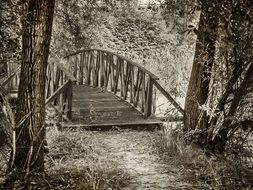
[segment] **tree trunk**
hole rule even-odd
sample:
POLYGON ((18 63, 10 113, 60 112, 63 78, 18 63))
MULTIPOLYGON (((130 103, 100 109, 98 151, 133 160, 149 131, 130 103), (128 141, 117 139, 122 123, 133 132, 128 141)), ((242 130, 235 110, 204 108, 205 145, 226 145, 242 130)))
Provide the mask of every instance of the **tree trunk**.
POLYGON ((27 0, 22 2, 23 10, 21 18, 22 18, 22 56, 20 82, 18 92, 18 99, 16 115, 16 127, 13 132, 16 133, 16 149, 13 150, 12 157, 10 161, 9 170, 17 169, 17 171, 26 172, 27 175, 31 172, 39 172, 44 171, 44 154, 45 126, 45 85, 47 64, 48 60, 53 18, 54 10, 55 0, 27 0))
POLYGON ((206 104, 208 96, 209 90, 209 86, 211 75, 212 67, 214 62, 215 46, 217 37, 218 21, 218 3, 214 3, 210 1, 206 1, 202 0, 202 11, 200 16, 197 39, 195 50, 195 55, 192 68, 190 79, 186 96, 185 104, 184 125, 186 131, 193 130, 197 128, 204 129, 208 127, 208 120, 206 112, 199 107, 206 104))

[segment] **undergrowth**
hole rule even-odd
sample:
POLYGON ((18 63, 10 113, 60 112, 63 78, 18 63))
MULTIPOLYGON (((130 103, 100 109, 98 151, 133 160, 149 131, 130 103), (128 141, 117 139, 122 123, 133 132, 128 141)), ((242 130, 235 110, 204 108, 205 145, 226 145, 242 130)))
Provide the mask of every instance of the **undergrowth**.
POLYGON ((236 162, 228 159, 224 156, 207 156, 203 150, 193 144, 186 141, 182 132, 181 124, 170 124, 170 126, 165 127, 164 131, 158 131, 153 140, 153 145, 155 146, 156 150, 162 159, 165 163, 180 168, 182 179, 180 180, 185 180, 191 184, 192 184, 192 189, 214 189, 225 190, 229 189, 233 190, 238 189, 242 189, 249 190, 253 188, 253 175, 252 170, 244 167, 236 162))
MULTIPOLYGON (((104 146, 102 141, 98 146, 98 141, 94 141, 97 132, 81 131, 60 131, 54 126, 47 129, 47 147, 45 147, 47 151, 45 162, 45 173, 34 173, 25 178, 22 178, 18 176, 13 176, 9 179, 5 174, 6 167, 0 168, 0 190, 15 189, 28 189, 59 190, 107 190, 111 189, 116 190, 121 189, 129 184, 131 179, 130 175, 123 170, 119 168, 113 156, 106 152, 106 146, 104 146)), ((0 163, 4 165, 6 164, 7 158, 3 163, 1 158, 0 163)))
POLYGON ((125 186, 127 186, 130 180, 130 176, 126 172, 119 168, 108 153, 105 153, 105 146, 96 146, 94 139, 97 132, 79 131, 59 131, 55 128, 51 128, 47 133, 48 145, 50 151, 47 156, 46 161, 47 174, 53 179, 49 181, 50 189, 83 189, 92 190, 115 189, 120 189, 125 186))

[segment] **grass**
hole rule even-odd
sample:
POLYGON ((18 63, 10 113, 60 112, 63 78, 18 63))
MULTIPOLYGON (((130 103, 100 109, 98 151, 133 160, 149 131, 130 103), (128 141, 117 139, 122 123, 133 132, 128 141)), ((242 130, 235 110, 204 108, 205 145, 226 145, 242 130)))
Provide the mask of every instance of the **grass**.
POLYGON ((164 129, 166 130, 157 132, 157 133, 153 140, 153 144, 155 147, 157 152, 166 164, 174 166, 179 168, 182 177, 182 181, 186 180, 188 182, 192 185, 191 189, 220 189, 222 190, 229 189, 233 190, 238 189, 242 189, 249 190, 253 188, 253 177, 252 172, 245 168, 229 160, 224 157, 209 157, 199 148, 192 144, 186 142, 183 135, 180 131, 181 125, 179 124, 171 124, 164 129))
MULTIPOLYGON (((81 131, 60 131, 55 127, 50 127, 47 131, 47 140, 49 152, 46 156, 45 168, 46 168, 45 174, 34 174, 26 179, 10 179, 10 184, 5 182, 4 168, 0 177, 0 189, 28 189, 73 190, 107 190, 111 189, 116 190, 121 189, 129 184, 131 176, 118 166, 114 158, 109 153, 105 151, 106 147, 102 145, 96 146, 97 141, 94 141, 97 132, 81 131), (1 186, 4 182, 5 186, 1 186), (11 182, 11 181, 15 181, 15 183, 11 182)), ((6 162, 2 164, 5 165, 6 162)), ((2 163, 1 159, 0 163, 2 163)))
POLYGON ((93 190, 120 189, 123 187, 127 186, 131 178, 126 172, 119 168, 117 164, 109 153, 105 153, 105 146, 97 146, 93 140, 96 136, 96 132, 82 131, 64 131, 60 132, 55 128, 53 128, 48 131, 47 135, 49 149, 50 151, 47 156, 46 163, 47 172, 51 179, 55 179, 49 181, 50 189, 82 189, 93 190))

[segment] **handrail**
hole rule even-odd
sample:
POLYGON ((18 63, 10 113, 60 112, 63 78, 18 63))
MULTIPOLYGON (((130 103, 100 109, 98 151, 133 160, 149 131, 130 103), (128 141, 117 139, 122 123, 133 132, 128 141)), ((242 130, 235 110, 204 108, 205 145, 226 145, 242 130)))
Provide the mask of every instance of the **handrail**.
MULTIPOLYGON (((62 61, 64 60, 57 60, 57 61, 49 63, 47 68, 46 89, 46 99, 45 104, 47 105, 51 103, 55 100, 55 102, 58 106, 62 107, 63 110, 67 108, 67 117, 71 119, 72 101, 72 86, 73 82, 75 84, 77 80, 76 79, 68 70, 64 65, 62 61)), ((19 73, 21 67, 19 66, 16 70, 7 77, 4 77, 0 82, 0 86, 3 92, 10 93, 3 87, 5 86, 12 81, 15 76, 19 73)), ((10 84, 11 86, 15 85, 18 86, 19 77, 18 79, 14 81, 15 82, 10 84)), ((10 69, 8 70, 12 70, 14 69, 13 65, 9 65, 10 69)))
POLYGON ((62 61, 63 60, 58 60, 54 62, 50 62, 50 63, 47 70, 46 93, 46 98, 45 104, 47 105, 51 104, 55 109, 57 108, 52 105, 54 103, 55 106, 59 106, 59 108, 64 112, 67 108, 67 118, 71 120, 72 104, 72 84, 75 84, 77 81, 75 77, 68 70, 64 65, 62 61))
POLYGON ((162 94, 166 97, 169 102, 171 102, 172 105, 182 114, 184 114, 184 110, 172 97, 157 81, 154 81, 154 84, 162 94))
POLYGON ((78 78, 78 82, 81 86, 84 84, 102 88, 109 90, 121 98, 129 103, 140 111, 144 116, 148 117, 156 112, 156 90, 158 90, 176 109, 180 114, 185 113, 183 109, 172 97, 158 82, 159 78, 139 64, 132 61, 122 56, 110 51, 97 49, 83 49, 81 50, 70 54, 64 57, 68 61, 68 66, 72 69, 74 77, 78 78))
POLYGON ((65 59, 71 56, 76 55, 80 53, 82 53, 86 51, 99 51, 101 52, 110 54, 115 56, 119 58, 124 60, 130 64, 135 66, 137 67, 144 72, 148 74, 151 78, 155 80, 159 80, 159 77, 158 77, 145 68, 141 65, 125 57, 113 52, 107 50, 95 49, 84 49, 80 50, 76 52, 70 54, 64 57, 64 59, 65 59))
POLYGON ((45 104, 47 105, 56 99, 61 94, 71 85, 71 81, 69 80, 66 82, 55 91, 50 97, 46 99, 45 104))

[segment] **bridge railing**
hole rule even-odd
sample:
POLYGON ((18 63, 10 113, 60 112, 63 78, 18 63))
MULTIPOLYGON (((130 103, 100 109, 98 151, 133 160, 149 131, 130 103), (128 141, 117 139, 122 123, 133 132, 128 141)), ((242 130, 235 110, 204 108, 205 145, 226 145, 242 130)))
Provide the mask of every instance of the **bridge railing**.
POLYGON ((53 62, 51 62, 48 66, 47 70, 46 87, 46 105, 48 105, 52 107, 61 116, 68 116, 64 118, 66 119, 71 119, 72 107, 72 95, 73 97, 72 85, 76 83, 76 79, 71 75, 62 62, 58 60, 59 61, 53 62))
POLYGON ((77 84, 81 85, 85 84, 96 87, 111 91, 112 92, 119 97, 129 102, 133 106, 139 110, 144 116, 148 117, 156 112, 156 102, 157 97, 156 95, 158 90, 175 108, 181 115, 183 112, 183 110, 180 106, 161 86, 158 82, 159 78, 139 64, 132 61, 124 57, 112 52, 103 50, 95 49, 86 49, 71 54, 65 57, 67 64, 68 62, 69 69, 77 80, 77 84))
MULTIPOLYGON (((69 119, 71 118, 72 102, 72 84, 76 82, 76 80, 69 72, 59 60, 58 61, 49 63, 47 69, 46 83, 45 87, 46 87, 45 91, 46 105, 53 107, 55 111, 62 115, 66 115, 69 119)), ((7 75, 0 80, 0 84, 3 88, 7 94, 14 94, 15 98, 17 98, 17 92, 20 79, 20 67, 16 64, 8 64, 8 69, 7 75)))

